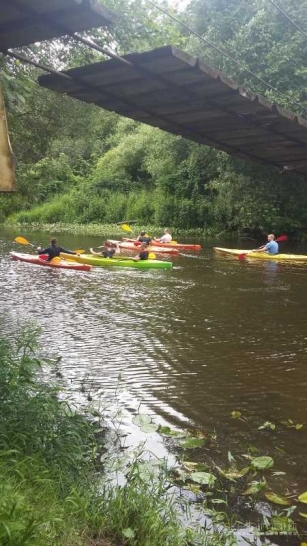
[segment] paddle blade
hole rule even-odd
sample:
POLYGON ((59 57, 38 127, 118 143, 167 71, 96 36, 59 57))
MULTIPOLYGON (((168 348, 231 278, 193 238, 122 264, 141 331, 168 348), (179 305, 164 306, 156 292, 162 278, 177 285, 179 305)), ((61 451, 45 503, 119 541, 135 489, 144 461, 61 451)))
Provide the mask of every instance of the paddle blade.
POLYGON ((280 236, 276 239, 276 242, 283 242, 288 240, 288 239, 287 235, 284 234, 280 236))
POLYGON ((150 252, 148 256, 148 258, 152 260, 156 259, 156 254, 152 252, 150 252))
POLYGON ((121 227, 124 231, 128 233, 132 233, 133 230, 131 228, 128 224, 122 224, 121 227))
POLYGON ((16 243, 24 245, 30 245, 30 242, 26 239, 24 237, 18 236, 20 237, 16 237, 15 240, 16 243))
POLYGON ((247 253, 241 253, 243 254, 239 254, 238 257, 239 260, 245 260, 247 256, 247 253))
POLYGON ((84 254, 86 251, 83 249, 77 249, 73 251, 77 254, 84 254))

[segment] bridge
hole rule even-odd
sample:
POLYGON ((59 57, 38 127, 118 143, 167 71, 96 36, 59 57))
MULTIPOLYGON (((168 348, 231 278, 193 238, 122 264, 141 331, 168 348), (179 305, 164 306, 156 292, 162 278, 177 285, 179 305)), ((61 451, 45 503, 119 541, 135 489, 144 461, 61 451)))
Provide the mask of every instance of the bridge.
POLYGON ((209 66, 200 59, 187 54, 172 46, 168 46, 139 54, 131 54, 124 56, 125 64, 113 59, 65 71, 66 78, 53 74, 39 76, 39 84, 49 89, 98 106, 136 120, 162 129, 171 133, 223 151, 238 158, 251 160, 276 167, 283 171, 307 175, 307 121, 300 116, 272 103, 262 96, 251 93, 223 74, 209 66))

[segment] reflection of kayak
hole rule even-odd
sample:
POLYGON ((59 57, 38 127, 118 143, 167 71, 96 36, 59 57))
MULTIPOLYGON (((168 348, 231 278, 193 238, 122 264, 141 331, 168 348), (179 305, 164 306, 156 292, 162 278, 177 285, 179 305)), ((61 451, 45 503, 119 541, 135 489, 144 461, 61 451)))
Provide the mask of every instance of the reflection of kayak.
POLYGON ((117 257, 109 258, 97 257, 90 254, 83 254, 79 256, 61 253, 61 257, 65 258, 69 257, 71 260, 71 258, 80 264, 89 264, 93 266, 106 266, 129 267, 141 269, 160 268, 172 268, 173 264, 171 262, 155 260, 144 260, 134 261, 133 259, 117 257))
MULTIPOLYGON (((176 249, 179 251, 182 250, 201 250, 201 245, 194 244, 176 243, 171 241, 170 243, 160 243, 156 241, 153 241, 152 244, 156 247, 165 248, 170 250, 171 248, 176 249)), ((123 241, 135 243, 133 242, 136 242, 136 239, 123 238, 123 241)))
MULTIPOLYGON (((14 252, 10 253, 12 260, 15 260, 43 266, 51 267, 56 268, 69 269, 81 271, 88 271, 92 269, 91 265, 85 265, 80 263, 76 263, 76 261, 69 261, 62 259, 58 259, 49 262, 44 259, 48 257, 43 255, 38 256, 14 252)), ((67 254, 68 259, 70 259, 72 255, 67 254)))
POLYGON ((278 261, 298 261, 307 262, 307 255, 283 254, 270 254, 263 252, 252 252, 247 250, 237 249, 230 249, 226 248, 214 247, 214 251, 228 255, 237 256, 242 255, 246 255, 246 258, 251 259, 271 260, 278 261))
MULTIPOLYGON (((121 249, 136 252, 140 252, 140 243, 136 241, 130 240, 132 241, 122 241, 112 240, 110 239, 107 241, 113 244, 117 244, 121 249)), ((149 248, 150 252, 153 252, 163 254, 167 254, 178 255, 179 251, 178 249, 172 248, 162 248, 155 245, 150 245, 149 248)))

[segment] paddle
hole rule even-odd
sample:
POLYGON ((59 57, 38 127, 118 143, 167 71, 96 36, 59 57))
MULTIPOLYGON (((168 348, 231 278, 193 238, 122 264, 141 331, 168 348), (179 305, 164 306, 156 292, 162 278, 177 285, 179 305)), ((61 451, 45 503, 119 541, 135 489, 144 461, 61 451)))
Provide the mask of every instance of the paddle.
POLYGON ((35 245, 31 243, 26 239, 25 238, 20 236, 21 237, 16 237, 15 240, 16 243, 24 245, 31 246, 35 247, 35 245))
MULTIPOLYGON (((132 229, 129 225, 124 223, 123 225, 122 223, 120 227, 126 232, 129 233, 134 233, 132 229)), ((134 244, 137 246, 138 246, 142 243, 140 241, 136 241, 134 244)))
MULTIPOLYGON (((37 246, 29 242, 26 238, 19 236, 20 237, 16 237, 15 240, 16 243, 28 246, 36 247, 37 246)), ((85 250, 83 249, 77 249, 73 251, 77 254, 81 254, 85 253, 85 250)))
MULTIPOLYGON (((248 252, 244 253, 238 255, 238 259, 240 260, 244 260, 250 253, 255 252, 259 250, 259 247, 258 249, 254 249, 248 252)), ((288 239, 287 235, 282 235, 276 239, 275 238, 275 242, 283 242, 288 240, 288 239)))
POLYGON ((123 224, 120 226, 125 232, 129 233, 133 233, 133 231, 131 227, 127 224, 123 224))

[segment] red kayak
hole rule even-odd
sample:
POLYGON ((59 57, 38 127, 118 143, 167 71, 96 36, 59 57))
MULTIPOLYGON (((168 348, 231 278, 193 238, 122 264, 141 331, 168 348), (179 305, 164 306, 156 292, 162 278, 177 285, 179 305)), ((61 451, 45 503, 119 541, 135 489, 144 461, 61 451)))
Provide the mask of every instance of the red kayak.
MULTIPOLYGON (((182 250, 201 250, 201 245, 193 244, 189 244, 173 242, 167 243, 160 243, 154 240, 153 239, 151 244, 155 246, 156 247, 168 248, 170 251, 170 247, 175 250, 175 249, 179 251, 182 250)), ((136 239, 123 238, 123 241, 135 243, 136 241, 137 243, 136 239)))
POLYGON ((92 266, 87 264, 80 264, 76 262, 72 261, 68 261, 60 258, 59 259, 55 259, 51 261, 47 261, 47 255, 40 255, 38 256, 14 252, 10 253, 12 260, 20 261, 38 265, 56 268, 68 269, 80 271, 88 271, 92 269, 92 266))
MULTIPOLYGON (((120 241, 112 240, 109 239, 108 242, 115 245, 116 243, 121 249, 125 250, 125 249, 130 251, 139 252, 140 250, 141 243, 135 240, 131 240, 125 239, 124 241, 120 241)), ((158 247, 154 244, 155 245, 151 244, 149 247, 150 252, 165 254, 178 255, 180 251, 176 248, 163 248, 158 247)))

